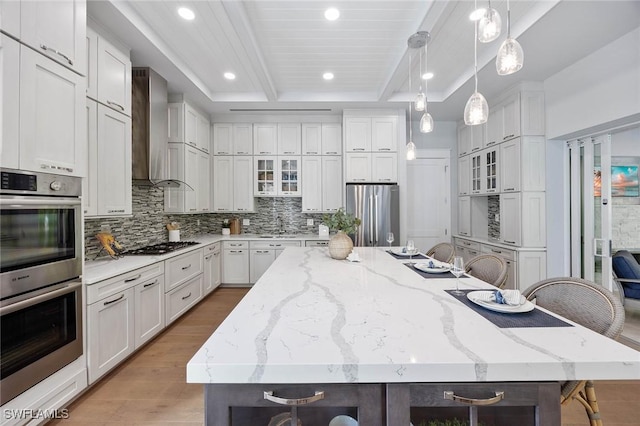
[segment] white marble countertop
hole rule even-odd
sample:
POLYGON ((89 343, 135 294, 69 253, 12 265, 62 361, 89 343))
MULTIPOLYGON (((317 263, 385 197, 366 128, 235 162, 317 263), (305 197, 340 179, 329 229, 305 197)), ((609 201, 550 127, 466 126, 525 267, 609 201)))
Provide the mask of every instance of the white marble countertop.
MULTIPOLYGON (((84 267, 83 280, 86 285, 90 285, 131 271, 151 264, 169 259, 172 257, 191 251, 219 241, 230 240, 269 240, 262 234, 236 234, 232 235, 212 234, 205 234, 197 237, 190 238, 186 238, 187 241, 195 241, 201 244, 191 246, 162 255, 151 256, 145 255, 136 255, 126 256, 116 259, 112 259, 107 257, 96 260, 84 261, 84 267)), ((276 241, 287 240, 307 241, 328 240, 328 237, 320 237, 316 234, 288 234, 275 237, 277 234, 268 234, 273 235, 276 241)))
MULTIPOLYGON (((444 291, 455 287, 455 280, 450 278, 425 279, 379 248, 355 248, 362 261, 357 263, 331 259, 325 250, 310 247, 286 249, 187 364, 187 383, 350 383, 535 381, 579 379, 640 379, 640 353, 580 326, 552 328, 499 328, 444 291)), ((487 284, 473 278, 461 280, 461 288, 491 288, 487 284)))

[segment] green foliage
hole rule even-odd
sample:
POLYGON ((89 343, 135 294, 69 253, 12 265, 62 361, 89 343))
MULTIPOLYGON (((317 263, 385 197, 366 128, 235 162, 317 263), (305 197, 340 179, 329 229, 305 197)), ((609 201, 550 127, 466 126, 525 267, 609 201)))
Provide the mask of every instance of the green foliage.
POLYGON ((346 213, 342 207, 339 210, 332 214, 323 214, 323 224, 327 226, 332 230, 343 231, 348 234, 352 234, 355 233, 357 227, 361 224, 361 220, 349 213, 346 213))

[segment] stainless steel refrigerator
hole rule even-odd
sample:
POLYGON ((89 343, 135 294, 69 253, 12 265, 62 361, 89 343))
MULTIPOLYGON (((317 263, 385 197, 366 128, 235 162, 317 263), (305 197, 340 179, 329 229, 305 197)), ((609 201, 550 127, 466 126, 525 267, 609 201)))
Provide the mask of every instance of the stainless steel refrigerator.
POLYGON ((355 246, 383 246, 388 244, 386 241, 388 232, 393 232, 396 245, 400 239, 399 230, 399 186, 395 184, 346 184, 346 211, 361 219, 362 223, 357 229, 356 234, 352 236, 355 246))

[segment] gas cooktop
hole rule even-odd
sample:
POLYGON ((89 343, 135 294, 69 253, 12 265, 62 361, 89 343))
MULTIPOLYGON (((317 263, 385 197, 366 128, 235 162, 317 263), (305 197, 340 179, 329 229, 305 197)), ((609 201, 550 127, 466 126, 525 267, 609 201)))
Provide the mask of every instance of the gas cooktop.
POLYGON ((168 242, 151 245, 127 251, 122 254, 127 255, 158 255, 167 253, 181 249, 190 246, 197 244, 197 242, 189 241, 180 241, 178 242, 168 242))

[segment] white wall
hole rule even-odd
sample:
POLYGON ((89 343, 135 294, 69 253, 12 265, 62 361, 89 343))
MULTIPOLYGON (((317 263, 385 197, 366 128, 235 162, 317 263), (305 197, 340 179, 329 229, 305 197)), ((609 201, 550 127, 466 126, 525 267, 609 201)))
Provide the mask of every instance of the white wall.
MULTIPOLYGON (((568 238, 570 232, 568 219, 569 209, 568 163, 564 142, 575 137, 588 135, 640 119, 640 42, 640 27, 554 75, 544 81, 546 109, 547 158, 546 170, 547 174, 547 276, 569 275, 570 258, 568 238)), ((618 147, 614 137, 613 147, 614 155, 633 155, 620 153, 616 149, 640 151, 640 139, 631 139, 618 147)))

